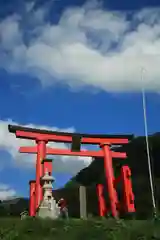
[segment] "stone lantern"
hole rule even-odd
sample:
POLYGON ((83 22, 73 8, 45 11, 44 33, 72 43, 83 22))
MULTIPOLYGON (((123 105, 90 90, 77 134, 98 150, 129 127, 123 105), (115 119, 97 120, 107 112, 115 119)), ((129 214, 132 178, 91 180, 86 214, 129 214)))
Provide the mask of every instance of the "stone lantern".
POLYGON ((46 218, 57 219, 60 215, 60 209, 57 204, 56 201, 53 196, 52 191, 53 186, 52 185, 55 180, 53 177, 54 176, 49 175, 48 171, 46 171, 44 176, 41 179, 43 191, 43 199, 37 212, 37 216, 42 218, 46 218))

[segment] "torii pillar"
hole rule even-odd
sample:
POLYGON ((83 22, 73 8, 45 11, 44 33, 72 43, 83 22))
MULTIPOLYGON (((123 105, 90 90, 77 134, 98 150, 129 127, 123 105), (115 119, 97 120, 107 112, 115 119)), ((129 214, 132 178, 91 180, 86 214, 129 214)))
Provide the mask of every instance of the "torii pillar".
POLYGON ((44 158, 45 160, 46 156, 46 143, 47 143, 46 141, 38 140, 36 141, 37 145, 37 153, 36 170, 36 209, 38 209, 40 203, 43 197, 43 195, 41 183, 41 178, 43 175, 43 167, 42 162, 44 158))
MULTIPOLYGON (((29 180, 30 190, 30 195, 29 193, 30 198, 28 199, 30 199, 29 206, 29 216, 31 216, 32 217, 36 215, 36 182, 35 180, 31 180, 30 182, 29 180)), ((43 168, 42 172, 43 170, 43 175, 44 175, 46 171, 50 174, 48 175, 52 175, 52 159, 43 159, 42 162, 43 168)))
POLYGON ((104 153, 104 168, 106 180, 106 183, 109 196, 110 202, 110 207, 112 214, 112 215, 114 218, 118 218, 120 216, 118 216, 119 214, 117 208, 118 201, 117 197, 117 193, 114 186, 114 174, 112 162, 112 156, 110 148, 110 144, 108 143, 103 143, 99 146, 103 149, 104 153))

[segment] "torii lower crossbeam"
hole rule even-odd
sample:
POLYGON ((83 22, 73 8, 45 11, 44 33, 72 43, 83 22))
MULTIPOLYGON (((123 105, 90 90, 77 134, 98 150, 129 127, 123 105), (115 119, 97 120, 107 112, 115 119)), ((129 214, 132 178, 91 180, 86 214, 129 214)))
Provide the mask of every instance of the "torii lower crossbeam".
MULTIPOLYGON (((46 154, 49 155, 58 155, 75 156, 92 157, 104 157, 104 152, 102 150, 96 151, 94 151, 82 150, 78 152, 74 152, 68 149, 57 149, 49 147, 47 147, 46 150, 46 154)), ((38 152, 37 150, 37 146, 23 146, 25 147, 20 147, 19 150, 20 153, 29 153, 34 154, 38 152)), ((126 153, 119 152, 115 152, 111 151, 112 157, 113 158, 126 158, 126 153)))

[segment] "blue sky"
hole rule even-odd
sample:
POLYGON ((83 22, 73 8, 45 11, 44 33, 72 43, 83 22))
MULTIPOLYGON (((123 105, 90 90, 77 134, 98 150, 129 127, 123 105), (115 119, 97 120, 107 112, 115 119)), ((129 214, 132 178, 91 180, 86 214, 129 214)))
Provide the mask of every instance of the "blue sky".
MULTIPOLYGON (((60 62, 60 68, 52 72, 49 67, 49 61, 46 65, 38 62, 34 71, 35 64, 29 69, 25 59, 21 57, 19 62, 13 53, 14 43, 11 50, 3 44, 0 38, 0 105, 1 121, 2 125, 0 129, 2 132, 8 120, 25 125, 30 124, 37 126, 56 127, 60 129, 74 128, 77 132, 98 133, 119 133, 124 134, 129 133, 137 135, 144 135, 144 130, 141 89, 140 78, 140 73, 133 77, 133 71, 131 77, 132 81, 128 84, 120 79, 120 84, 116 87, 119 80, 115 73, 117 67, 115 64, 113 70, 105 73, 109 76, 115 75, 107 83, 102 79, 98 80, 98 75, 95 69, 91 67, 90 71, 94 70, 94 74, 87 73, 88 80, 86 80, 86 72, 81 75, 77 75, 79 63, 76 64, 76 73, 73 67, 68 66, 69 70, 72 74, 67 77, 62 74, 62 66, 66 64, 70 59, 65 59, 66 62, 60 62), (84 77, 85 81, 81 83, 84 88, 79 88, 80 79, 84 77), (25 65, 25 69, 22 69, 21 63, 25 65), (135 79, 139 76, 139 80, 135 79)), ((9 149, 10 145, 3 141, 1 136, 0 141, 1 157, 3 164, 0 174, 0 183, 6 185, 10 189, 14 189, 17 195, 27 196, 28 192, 28 181, 34 177, 35 169, 16 164, 12 164, 15 160, 9 149)), ((151 82, 150 74, 144 84, 147 90, 146 98, 147 106, 148 128, 150 134, 160 131, 159 125, 160 121, 160 116, 159 112, 160 104, 160 86, 157 79, 160 75, 157 69, 153 69, 156 73, 151 82)), ((155 7, 159 10, 158 1, 149 0, 137 1, 128 1, 124 0, 120 1, 112 0, 102 5, 103 12, 117 10, 122 13, 128 11, 141 11, 141 9, 155 7)), ((47 1, 39 1, 34 5, 35 9, 41 7, 41 9, 46 8, 50 5, 50 12, 47 12, 47 19, 53 24, 57 24, 63 13, 68 7, 76 5, 82 7, 85 1, 71 1, 67 0, 65 7, 61 1, 56 1, 52 7, 52 3, 43 3, 47 1)), ((0 15, 1 23, 7 17, 16 12, 20 17, 24 13, 26 6, 22 0, 9 2, 3 0, 0 4, 0 15)), ((53 174, 56 179, 56 187, 62 186, 74 174, 67 171, 60 171, 56 170, 53 174)), ((23 43, 30 44, 30 35, 24 31, 23 34, 23 43)), ((22 26, 27 32, 29 29, 29 25, 25 26, 28 20, 23 19, 22 26)), ((112 50, 115 53, 113 48, 118 46, 119 42, 113 41, 112 50)), ((38 50, 39 58, 43 59, 44 55, 38 50)), ((123 65, 124 73, 130 66, 126 64, 126 70, 123 65)), ((101 52, 101 48, 96 46, 96 50, 101 52)), ((46 30, 48 25, 45 25, 43 20, 43 26, 46 30)), ((124 79, 131 76, 123 74, 124 79)), ((0 37, 1 37, 2 28, 0 28, 0 37)), ((150 15, 155 14, 151 11, 150 15)), ((37 28, 32 26, 34 30, 37 28)), ((92 32, 87 33, 92 35, 92 32)), ((12 39, 9 39, 10 44, 12 39)))

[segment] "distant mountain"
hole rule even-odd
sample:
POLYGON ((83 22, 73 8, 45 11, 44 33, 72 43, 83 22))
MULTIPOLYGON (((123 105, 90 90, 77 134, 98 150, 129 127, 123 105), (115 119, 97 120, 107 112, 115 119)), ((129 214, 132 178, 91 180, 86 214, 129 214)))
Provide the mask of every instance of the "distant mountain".
POLYGON ((11 199, 5 200, 0 202, 0 216, 7 216, 5 215, 12 216, 19 216, 21 212, 24 212, 22 211, 27 210, 28 212, 29 206, 29 199, 25 198, 13 198, 15 199, 11 199))

